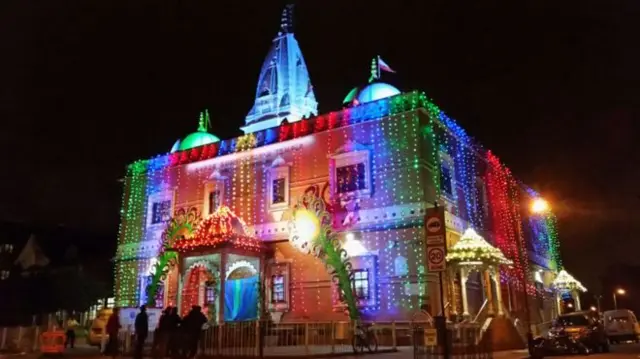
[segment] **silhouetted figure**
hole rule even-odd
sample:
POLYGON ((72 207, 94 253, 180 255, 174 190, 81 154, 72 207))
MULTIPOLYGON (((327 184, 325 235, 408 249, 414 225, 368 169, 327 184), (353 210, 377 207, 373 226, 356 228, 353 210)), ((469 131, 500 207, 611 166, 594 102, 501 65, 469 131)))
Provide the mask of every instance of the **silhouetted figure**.
POLYGON ((142 305, 140 308, 140 313, 138 313, 135 319, 135 325, 134 323, 136 338, 136 343, 134 355, 134 359, 142 359, 143 356, 144 344, 148 336, 149 329, 148 326, 148 315, 146 312, 146 306, 142 305))
POLYGON ((172 307, 169 314, 167 318, 168 344, 168 351, 167 355, 173 358, 177 358, 180 354, 180 348, 181 336, 180 325, 182 320, 178 314, 176 307, 172 307))
POLYGON ((203 325, 208 322, 207 318, 202 312, 200 306, 193 306, 191 311, 187 314, 183 320, 181 328, 182 328, 185 335, 185 349, 183 355, 190 359, 196 356, 198 349, 198 345, 203 325))
POLYGON ((163 358, 167 353, 167 345, 169 337, 168 326, 168 322, 171 308, 169 305, 162 313, 159 319, 157 328, 154 333, 152 348, 152 355, 157 358, 163 358))
POLYGON ((105 329, 105 331, 108 336, 108 340, 107 344, 105 348, 104 354, 113 357, 111 358, 116 358, 119 352, 118 337, 119 332, 121 325, 119 319, 119 311, 116 307, 111 315, 108 320, 105 329))

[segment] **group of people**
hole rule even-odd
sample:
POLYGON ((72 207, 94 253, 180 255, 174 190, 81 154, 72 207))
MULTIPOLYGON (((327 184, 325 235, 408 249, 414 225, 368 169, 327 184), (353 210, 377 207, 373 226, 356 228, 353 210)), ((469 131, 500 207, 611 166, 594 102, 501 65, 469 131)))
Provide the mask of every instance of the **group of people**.
MULTIPOLYGON (((154 334, 152 348, 152 356, 156 358, 168 357, 193 359, 197 353, 198 346, 204 325, 209 321, 202 311, 201 307, 196 305, 191 310, 183 319, 178 314, 176 307, 168 307, 163 311, 154 334)), ((134 325, 135 333, 135 341, 134 358, 139 359, 143 357, 144 346, 149 334, 149 319, 146 310, 146 306, 142 305, 136 317, 134 325)), ((106 324, 106 332, 109 336, 109 341, 104 353, 115 358, 119 354, 118 333, 120 329, 119 314, 115 310, 106 324)))

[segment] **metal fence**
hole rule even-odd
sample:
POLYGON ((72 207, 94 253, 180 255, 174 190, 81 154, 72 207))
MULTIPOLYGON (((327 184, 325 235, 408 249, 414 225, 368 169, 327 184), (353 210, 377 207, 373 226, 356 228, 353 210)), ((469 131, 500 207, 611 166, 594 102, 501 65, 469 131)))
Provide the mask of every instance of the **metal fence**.
MULTIPOLYGON (((449 357, 453 358, 476 359, 490 359, 493 357, 490 330, 483 330, 479 325, 473 324, 449 324, 446 331, 449 357)), ((437 332, 431 324, 414 323, 412 330, 413 332, 413 355, 414 359, 420 359, 444 357, 445 348, 441 344, 437 332)))
POLYGON ((39 337, 43 330, 46 330, 46 327, 34 326, 30 326, 28 327, 10 327, 0 328, 0 351, 15 352, 30 352, 38 350, 39 346, 39 337))
MULTIPOLYGON (((227 357, 231 358, 328 356, 354 352, 353 342, 356 323, 350 322, 314 322, 280 323, 251 321, 213 325, 201 333, 199 351, 203 357, 227 357)), ((401 350, 407 353, 408 358, 412 350, 416 359, 421 359, 442 356, 442 348, 432 344, 431 339, 433 326, 431 322, 405 321, 407 322, 389 322, 359 323, 369 325, 377 343, 377 352, 401 350)), ((451 358, 462 357, 472 359, 492 358, 490 340, 481 340, 482 332, 479 326, 471 324, 449 325, 447 332, 449 336, 451 358)), ((33 327, 0 328, 0 349, 22 352, 38 351, 40 333, 47 328, 33 327)), ((135 335, 127 330, 119 332, 119 342, 120 352, 124 355, 132 355, 135 344, 135 335)), ((145 343, 145 351, 147 355, 155 355, 151 351, 155 333, 151 332, 145 343)), ((179 338, 178 343, 184 343, 183 338, 179 338)))
MULTIPOLYGON (((347 322, 315 322, 283 323, 275 324, 271 322, 252 321, 228 323, 211 326, 200 334, 199 351, 202 356, 223 357, 253 357, 314 356, 353 353, 355 323, 347 322)), ((395 351, 400 344, 411 345, 411 324, 407 322, 402 323, 388 322, 386 323, 367 323, 375 335, 377 346, 376 351, 395 351)), ((131 332, 122 331, 120 335, 119 342, 122 354, 132 354, 135 343, 135 339, 131 332)), ((147 353, 152 355, 151 350, 154 336, 152 332, 146 341, 145 346, 147 353)), ((181 338, 177 343, 186 343, 181 338)))

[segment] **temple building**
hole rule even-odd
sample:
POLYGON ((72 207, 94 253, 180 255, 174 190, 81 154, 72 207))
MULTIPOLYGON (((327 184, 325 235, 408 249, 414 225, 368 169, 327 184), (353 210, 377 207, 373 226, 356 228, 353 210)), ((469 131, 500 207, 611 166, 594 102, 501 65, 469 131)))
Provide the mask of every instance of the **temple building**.
POLYGON ((329 104, 335 111, 320 114, 312 83, 292 26, 291 8, 287 8, 259 75, 254 102, 245 119, 240 138, 220 139, 211 133, 217 120, 202 112, 196 132, 178 140, 168 153, 130 164, 126 174, 115 276, 116 306, 133 307, 146 303, 158 307, 177 306, 183 315, 194 305, 200 305, 213 322, 253 320, 267 313, 276 322, 350 319, 355 307, 360 318, 380 320, 408 320, 423 315, 438 315, 443 303, 448 317, 474 319, 490 315, 517 317, 527 314, 533 322, 548 321, 556 310, 556 296, 552 284, 561 267, 555 218, 548 208, 532 213, 529 204, 541 197, 519 181, 495 154, 479 145, 421 91, 406 92, 382 81, 383 73, 393 71, 380 57, 373 58, 369 82, 363 70, 363 84, 348 92, 343 103, 329 104), (448 254, 443 296, 439 296, 438 273, 430 272, 426 252, 426 214, 437 203, 444 211, 448 254), (310 206, 310 200, 315 206, 309 210, 320 218, 303 237, 306 226, 296 217, 296 210, 310 206))

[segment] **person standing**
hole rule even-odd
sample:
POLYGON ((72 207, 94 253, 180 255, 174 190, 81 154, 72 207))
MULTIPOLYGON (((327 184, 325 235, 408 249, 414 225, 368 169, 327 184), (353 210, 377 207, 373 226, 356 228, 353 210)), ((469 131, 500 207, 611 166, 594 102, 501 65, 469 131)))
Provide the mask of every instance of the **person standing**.
POLYGON ((185 350, 183 354, 189 359, 191 359, 195 357, 198 351, 198 346, 203 327, 208 321, 207 317, 201 312, 201 307, 196 305, 192 307, 192 309, 184 318, 182 326, 184 328, 184 332, 186 336, 185 345, 185 350))
POLYGON ((115 359, 118 355, 119 350, 118 339, 119 332, 121 325, 119 319, 119 311, 116 307, 113 312, 109 318, 105 328, 106 333, 108 336, 108 342, 104 354, 110 356, 115 359))
POLYGON ((73 349, 75 344, 75 331, 79 324, 75 319, 73 316, 70 316, 66 323, 66 331, 65 350, 69 345, 71 349, 73 349))
POLYGON ((158 324, 153 336, 152 353, 153 357, 158 358, 163 358, 167 355, 168 331, 169 318, 171 310, 171 308, 169 305, 162 313, 159 319, 158 324))
POLYGON ((134 355, 134 359, 142 359, 143 357, 144 344, 148 336, 149 329, 148 326, 148 315, 146 311, 146 306, 142 305, 140 308, 140 312, 136 316, 134 325, 136 337, 136 343, 134 355))
POLYGON ((180 355, 180 344, 179 344, 182 339, 182 334, 180 328, 179 329, 182 319, 178 314, 176 307, 172 307, 169 314, 167 327, 168 333, 168 351, 167 355, 172 358, 178 358, 180 355))

